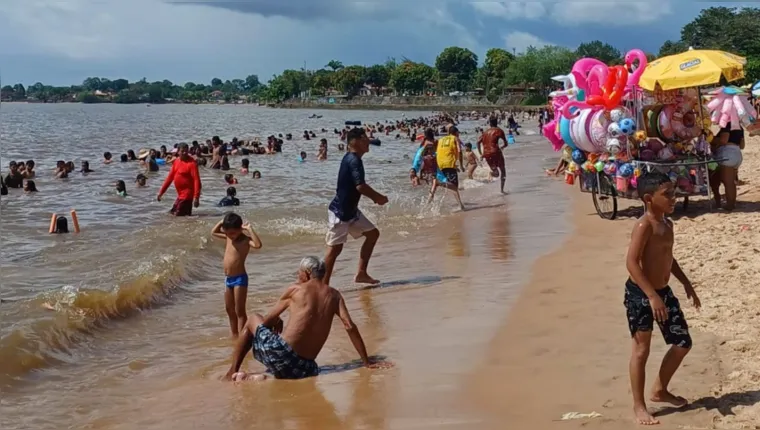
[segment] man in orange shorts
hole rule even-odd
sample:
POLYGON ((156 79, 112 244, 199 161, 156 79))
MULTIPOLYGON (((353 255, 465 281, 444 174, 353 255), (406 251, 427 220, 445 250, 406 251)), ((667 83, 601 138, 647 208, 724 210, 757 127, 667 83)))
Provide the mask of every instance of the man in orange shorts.
POLYGON ((504 193, 504 189, 506 177, 505 166, 505 160, 502 151, 508 145, 505 133, 502 129, 498 127, 498 119, 492 116, 489 120, 490 127, 482 134, 477 143, 478 149, 481 154, 481 158, 487 162, 491 170, 491 176, 500 176, 501 192, 504 193), (499 148, 499 140, 504 142, 503 146, 499 148))

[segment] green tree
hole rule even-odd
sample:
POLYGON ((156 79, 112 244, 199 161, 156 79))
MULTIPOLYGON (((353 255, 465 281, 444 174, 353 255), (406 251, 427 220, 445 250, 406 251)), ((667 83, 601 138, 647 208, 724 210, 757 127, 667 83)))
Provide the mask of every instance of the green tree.
POLYGON ((746 8, 713 7, 703 9, 695 19, 683 27, 681 33, 681 41, 686 47, 690 46, 696 49, 713 49, 722 50, 746 56, 760 56, 760 9, 756 8, 746 8))
POLYGON ((376 64, 366 69, 365 73, 364 82, 371 86, 380 88, 389 86, 390 80, 391 70, 384 65, 376 64))
POLYGON ((688 45, 680 41, 676 41, 666 40, 660 48, 658 55, 658 57, 662 57, 667 56, 678 54, 684 52, 688 49, 688 45))
POLYGON ((23 100, 27 98, 25 86, 19 83, 13 86, 13 100, 23 100))
POLYGON ((410 94, 420 94, 424 93, 435 74, 435 69, 430 66, 423 63, 417 63, 407 60, 397 66, 391 73, 391 84, 398 92, 410 94))
POLYGON ((330 69, 334 72, 344 68, 344 66, 342 62, 335 60, 330 60, 325 67, 330 69))
POLYGON ((257 75, 252 74, 246 77, 245 82, 244 90, 250 92, 257 91, 261 86, 262 85, 257 75))
POLYGON ((211 86, 214 88, 218 88, 222 86, 223 84, 222 80, 218 78, 213 78, 211 81, 211 86))
POLYGON ((745 67, 745 77, 748 82, 753 84, 754 83, 760 81, 760 57, 747 57, 747 63, 745 67))
POLYGON ((335 86, 334 81, 334 77, 336 73, 325 69, 319 69, 314 72, 311 81, 311 89, 315 95, 324 95, 327 91, 335 86))
POLYGON ((354 65, 352 66, 345 67, 334 73, 333 81, 336 88, 344 94, 351 96, 356 95, 363 84, 366 72, 366 69, 362 66, 354 65))
POLYGON ((556 75, 565 74, 571 69, 574 63, 578 58, 576 53, 565 48, 554 46, 546 46, 541 48, 529 47, 525 53, 517 56, 510 66, 507 73, 507 84, 511 85, 518 84, 528 86, 533 86, 543 92, 554 85, 551 78, 556 75))
POLYGON ((483 67, 476 73, 475 82, 476 88, 482 88, 486 91, 486 95, 491 101, 495 101, 503 93, 506 74, 509 66, 515 58, 513 54, 501 48, 491 48, 486 53, 483 67))
POLYGON ((602 42, 598 40, 596 40, 589 42, 580 44, 576 50, 575 53, 578 58, 582 58, 584 57, 597 59, 607 64, 620 64, 622 60, 621 52, 618 49, 607 43, 602 42))
POLYGON ((444 91, 466 91, 477 69, 478 61, 478 56, 468 49, 457 47, 447 47, 436 57, 435 67, 439 74, 444 91))

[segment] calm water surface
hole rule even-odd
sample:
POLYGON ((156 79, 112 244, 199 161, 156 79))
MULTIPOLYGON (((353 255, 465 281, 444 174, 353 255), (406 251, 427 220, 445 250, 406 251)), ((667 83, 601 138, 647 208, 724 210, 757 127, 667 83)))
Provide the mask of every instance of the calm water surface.
MULTIPOLYGON (((283 417, 310 416, 300 405, 297 414, 286 405, 295 392, 277 387, 257 412, 278 405, 276 417, 209 412, 216 406, 244 400, 253 394, 224 392, 214 380, 223 373, 230 350, 222 299, 221 244, 209 241, 209 230, 225 211, 214 206, 226 190, 222 172, 202 169, 203 197, 195 218, 176 219, 167 215, 175 191, 170 190, 162 203, 154 199, 168 168, 150 176, 148 188, 136 189, 132 180, 142 169, 135 163, 101 164, 103 151, 121 152, 219 136, 226 140, 290 132, 299 137, 305 128, 317 132, 318 140, 285 142, 282 155, 250 155, 251 171, 260 170, 263 178, 239 177, 240 212, 260 234, 265 247, 248 258, 248 270, 251 275, 250 310, 264 311, 282 288, 292 281, 299 258, 309 254, 322 255, 327 205, 333 196, 340 156, 333 130, 347 120, 374 122, 425 115, 430 112, 274 110, 249 106, 156 106, 3 104, 0 114, 1 166, 12 160, 36 160, 38 194, 28 196, 14 189, 0 201, 0 299, 0 428, 78 428, 161 428, 185 421, 192 427, 215 428, 223 422, 246 429, 252 419, 267 428, 282 428, 283 417), (65 213, 75 207, 83 229, 80 235, 52 236, 46 233, 51 213, 65 213), (57 181, 51 171, 56 160, 89 161, 95 172, 57 181), (314 162, 319 138, 327 137, 330 149, 327 162, 314 162), (122 178, 127 184, 129 198, 116 197, 112 184, 122 178), (307 151, 310 161, 298 163, 298 152, 307 151), (42 303, 52 304, 56 311, 44 310, 42 303), (192 399, 184 408, 178 398, 192 399), (307 119, 315 111, 322 119, 307 119), (215 391, 221 398, 208 398, 215 391)), ((567 228, 561 216, 565 198, 558 183, 543 180, 542 168, 555 157, 536 137, 523 136, 507 153, 510 196, 498 195, 498 185, 464 180, 464 199, 474 211, 453 215, 454 198, 441 194, 433 205, 425 205, 426 189, 409 187, 408 172, 415 145, 380 135, 383 142, 364 158, 367 179, 374 188, 388 195, 391 203, 381 208, 363 200, 361 209, 381 227, 382 235, 370 272, 388 282, 379 291, 357 292, 351 282, 359 243, 351 242, 339 261, 333 284, 349 293, 352 311, 365 329, 368 345, 382 349, 402 367, 416 365, 412 337, 414 321, 436 320, 464 304, 485 313, 489 302, 503 306, 532 260, 552 246, 567 228), (413 310, 430 288, 436 288, 436 306, 413 310), (407 318, 406 329, 395 330, 382 316, 407 318), (509 293, 497 300, 490 294, 496 281, 509 293), (465 278, 471 287, 459 286, 465 278)), ((355 358, 349 343, 331 338, 319 362, 342 364, 355 358)), ((377 386, 358 376, 369 398, 379 394, 377 386)), ((351 372, 337 372, 331 383, 345 383, 351 372)), ((311 399, 313 387, 307 384, 293 389, 311 399)), ((241 157, 232 157, 233 174, 239 170, 241 157)), ((476 142, 472 130, 462 140, 476 142)), ((324 427, 331 427, 328 417, 320 416, 324 427)), ((480 124, 463 123, 465 131, 480 124)))

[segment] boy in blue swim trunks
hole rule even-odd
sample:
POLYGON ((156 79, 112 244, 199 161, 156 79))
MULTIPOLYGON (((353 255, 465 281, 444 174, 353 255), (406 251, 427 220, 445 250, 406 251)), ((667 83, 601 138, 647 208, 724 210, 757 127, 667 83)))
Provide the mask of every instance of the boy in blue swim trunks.
POLYGON ((223 219, 215 225, 212 231, 212 237, 226 240, 226 246, 223 264, 226 278, 225 299, 225 305, 229 320, 232 337, 237 338, 238 334, 244 327, 247 320, 246 309, 246 304, 248 284, 248 277, 245 267, 245 262, 251 248, 260 249, 262 244, 259 238, 248 223, 243 226, 243 219, 236 213, 227 213, 223 219))

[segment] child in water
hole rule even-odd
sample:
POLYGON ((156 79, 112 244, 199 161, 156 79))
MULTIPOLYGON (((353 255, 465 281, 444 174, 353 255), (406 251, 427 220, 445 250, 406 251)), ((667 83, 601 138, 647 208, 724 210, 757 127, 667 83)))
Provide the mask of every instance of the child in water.
POLYGON ((109 152, 105 152, 103 155, 104 158, 103 163, 106 164, 111 164, 112 162, 112 154, 109 152))
POLYGON ((307 156, 306 152, 305 151, 301 151, 299 161, 304 162, 306 160, 307 156))
POLYGON ((666 174, 653 172, 638 178, 637 192, 644 202, 646 212, 637 222, 633 230, 626 260, 626 265, 630 275, 626 283, 624 301, 632 343, 632 353, 629 365, 634 414, 638 423, 644 425, 660 424, 658 420, 648 412, 644 397, 646 364, 649 354, 653 328, 656 321, 667 345, 671 345, 664 358, 650 396, 652 402, 667 403, 680 408, 689 403, 684 398, 670 393, 668 389, 669 382, 692 346, 692 340, 679 302, 668 284, 671 274, 684 286, 687 298, 691 299, 695 308, 701 308, 701 303, 691 283, 673 256, 674 234, 672 221, 665 217, 674 211, 676 201, 674 184, 666 174))
POLYGON ((478 166, 477 159, 472 149, 472 144, 468 142, 465 146, 465 154, 464 154, 466 162, 466 167, 467 175, 468 179, 473 179, 473 174, 478 166))
POLYGON ((81 168, 80 172, 84 174, 90 173, 94 171, 90 169, 89 162, 87 161, 82 161, 81 164, 81 168))
POLYGON ((38 191, 35 182, 32 180, 27 180, 25 185, 24 190, 27 193, 33 193, 38 191))
POLYGON ((229 213, 213 227, 212 236, 226 241, 226 246, 223 263, 225 276, 225 306, 229 319, 231 334, 235 339, 244 328, 247 320, 246 307, 247 292, 249 279, 245 267, 245 262, 251 248, 259 250, 262 246, 261 241, 249 223, 244 225, 241 217, 234 213, 229 213))
POLYGON ((245 158, 241 160, 241 166, 240 173, 243 175, 247 175, 249 172, 249 159, 245 158))
POLYGON ((236 197, 236 187, 229 187, 226 192, 227 196, 220 200, 218 206, 222 207, 233 206, 240 206, 240 201, 236 197))
POLYGON ((126 197, 127 195, 126 186, 124 181, 119 179, 116 183, 116 194, 122 197, 126 197))
POLYGON ((252 174, 253 179, 259 179, 261 178, 261 174, 260 171, 256 170, 254 170, 252 174))
POLYGON ((236 180, 232 174, 225 174, 224 179, 226 183, 231 185, 234 184, 238 184, 238 181, 236 180))

